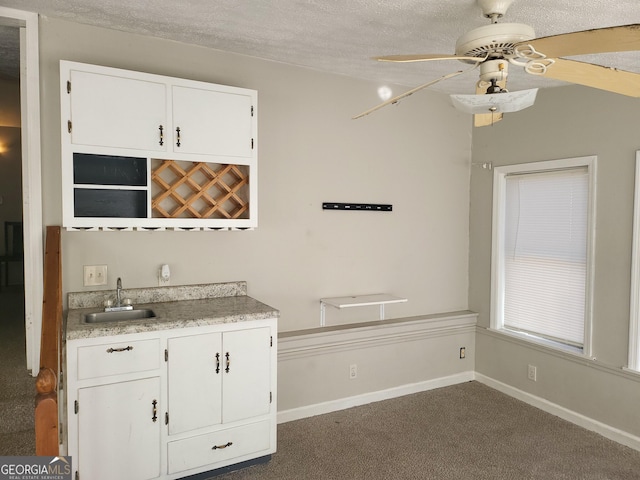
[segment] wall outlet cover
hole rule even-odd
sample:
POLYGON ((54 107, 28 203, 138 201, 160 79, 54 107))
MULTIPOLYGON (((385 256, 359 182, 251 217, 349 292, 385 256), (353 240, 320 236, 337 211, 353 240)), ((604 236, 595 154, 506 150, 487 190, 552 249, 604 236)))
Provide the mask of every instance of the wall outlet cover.
POLYGON ((84 265, 83 282, 83 286, 100 286, 107 285, 107 265, 84 265))

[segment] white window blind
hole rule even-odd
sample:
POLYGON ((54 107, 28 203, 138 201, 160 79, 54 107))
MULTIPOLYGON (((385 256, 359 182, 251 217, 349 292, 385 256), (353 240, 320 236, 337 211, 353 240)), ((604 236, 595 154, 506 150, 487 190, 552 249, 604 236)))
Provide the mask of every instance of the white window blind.
POLYGON ((503 314, 504 328, 525 332, 579 347, 583 346, 584 338, 587 270, 587 249, 589 190, 589 179, 587 167, 563 170, 509 175, 505 178, 504 267, 504 309, 503 314))

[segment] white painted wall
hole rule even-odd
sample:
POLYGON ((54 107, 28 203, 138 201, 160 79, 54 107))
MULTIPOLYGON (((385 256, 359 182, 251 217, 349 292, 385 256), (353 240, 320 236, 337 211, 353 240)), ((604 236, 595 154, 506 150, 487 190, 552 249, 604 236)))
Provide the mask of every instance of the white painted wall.
POLYGON ((503 336, 484 333, 489 326, 490 292, 492 172, 476 167, 472 167, 470 222, 470 309, 479 313, 479 333, 476 340, 476 369, 481 374, 636 436, 640 435, 640 419, 637 400, 640 390, 640 376, 622 370, 627 361, 629 320, 631 256, 635 160, 635 152, 640 149, 639 123, 640 100, 576 86, 541 90, 534 106, 522 112, 506 115, 504 120, 494 126, 473 130, 473 162, 502 165, 592 155, 597 155, 596 203, 595 276, 593 302, 593 359, 587 360, 556 353, 546 348, 533 347, 523 342, 507 340, 503 336), (527 380, 527 364, 537 365, 537 383, 527 380))
MULTIPOLYGON (((387 318, 460 310, 467 308, 469 174, 471 149, 469 118, 452 109, 446 97, 430 92, 417 93, 407 101, 355 122, 350 117, 378 103, 377 84, 178 43, 44 18, 41 23, 44 215, 46 224, 61 224, 60 124, 58 90, 58 61, 64 59, 250 88, 258 91, 259 138, 259 228, 249 232, 67 232, 63 234, 63 292, 82 290, 82 265, 108 264, 110 290, 115 288, 116 277, 122 277, 124 288, 157 285, 157 269, 162 262, 171 265, 172 285, 247 280, 249 294, 281 310, 280 331, 298 330, 319 326, 319 298, 354 294, 391 293, 409 298, 407 303, 387 307, 387 318), (321 210, 322 201, 378 203, 393 203, 393 212, 333 212, 321 210)), ((376 306, 341 314, 328 312, 328 322, 377 319, 376 306)))

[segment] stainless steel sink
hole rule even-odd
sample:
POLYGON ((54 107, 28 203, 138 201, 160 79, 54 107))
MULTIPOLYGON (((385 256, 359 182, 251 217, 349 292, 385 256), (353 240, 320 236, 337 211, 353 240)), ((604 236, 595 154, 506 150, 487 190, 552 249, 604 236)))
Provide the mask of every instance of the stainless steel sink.
POLYGON ((84 323, 96 323, 111 322, 124 321, 139 320, 155 318, 155 313, 149 309, 135 309, 131 310, 117 311, 92 313, 84 315, 84 323))

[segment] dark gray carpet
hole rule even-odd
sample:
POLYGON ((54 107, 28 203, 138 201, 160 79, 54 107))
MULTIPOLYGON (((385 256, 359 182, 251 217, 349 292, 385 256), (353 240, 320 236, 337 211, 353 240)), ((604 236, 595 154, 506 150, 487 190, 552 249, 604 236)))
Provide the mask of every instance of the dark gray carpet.
POLYGON ((218 480, 351 479, 485 479, 490 480, 510 479, 640 479, 640 453, 521 402, 476 382, 471 382, 278 425, 278 450, 270 463, 219 476, 218 480))

